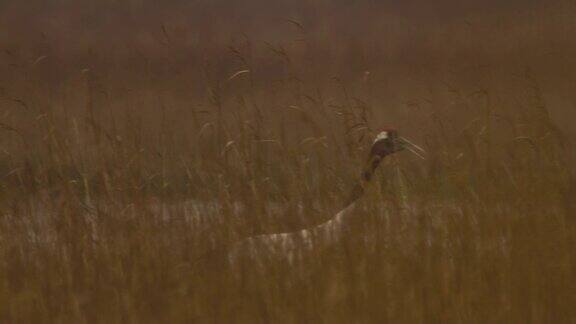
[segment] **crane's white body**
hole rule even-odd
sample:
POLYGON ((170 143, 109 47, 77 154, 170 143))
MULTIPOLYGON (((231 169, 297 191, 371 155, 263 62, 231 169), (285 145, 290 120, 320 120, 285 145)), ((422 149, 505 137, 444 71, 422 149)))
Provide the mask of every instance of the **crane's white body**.
POLYGON ((339 212, 331 219, 323 223, 313 227, 294 232, 267 234, 250 237, 234 245, 228 254, 228 261, 233 264, 240 258, 247 257, 255 261, 273 258, 285 259, 288 263, 292 263, 298 259, 302 259, 307 253, 320 250, 333 245, 340 240, 346 227, 346 222, 355 211, 357 205, 357 201, 355 201, 339 212))

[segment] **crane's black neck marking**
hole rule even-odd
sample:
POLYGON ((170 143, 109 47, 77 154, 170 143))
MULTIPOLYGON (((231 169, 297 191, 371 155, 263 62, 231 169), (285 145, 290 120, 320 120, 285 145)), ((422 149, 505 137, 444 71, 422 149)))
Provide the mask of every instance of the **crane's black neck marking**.
POLYGON ((360 178, 358 182, 352 189, 347 200, 345 202, 344 208, 350 205, 360 198, 364 193, 366 188, 369 184, 374 174, 380 163, 384 157, 377 154, 371 154, 362 171, 360 178))

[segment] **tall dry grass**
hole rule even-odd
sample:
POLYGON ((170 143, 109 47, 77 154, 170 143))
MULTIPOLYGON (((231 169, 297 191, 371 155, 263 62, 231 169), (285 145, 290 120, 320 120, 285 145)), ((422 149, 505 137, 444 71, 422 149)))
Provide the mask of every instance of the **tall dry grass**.
POLYGON ((308 31, 296 21, 285 23, 294 28, 287 40, 265 41, 245 35, 203 47, 178 47, 178 40, 166 29, 165 44, 145 54, 129 48, 120 56, 105 56, 102 49, 65 59, 14 48, 4 58, 0 124, 0 323, 37 323, 322 322, 463 323, 567 323, 575 321, 576 219, 573 140, 554 117, 572 115, 552 88, 570 78, 572 65, 564 65, 566 75, 550 80, 547 70, 529 57, 515 65, 507 58, 497 60, 475 53, 470 62, 436 58, 430 62, 415 57, 392 59, 367 41, 343 40, 333 31, 308 31), (358 227, 350 228, 343 242, 292 266, 279 260, 227 264, 223 258, 230 244, 255 234, 295 230, 325 221, 337 211, 360 171, 373 135, 380 127, 394 127, 426 148, 429 156, 425 162, 403 153, 387 158, 361 204, 358 227))

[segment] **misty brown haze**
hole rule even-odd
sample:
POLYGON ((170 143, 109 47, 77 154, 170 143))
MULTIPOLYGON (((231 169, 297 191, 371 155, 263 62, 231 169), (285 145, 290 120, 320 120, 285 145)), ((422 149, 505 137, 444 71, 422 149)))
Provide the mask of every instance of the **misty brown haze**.
POLYGON ((217 0, 41 0, 5 1, 0 2, 0 323, 576 323, 576 181, 574 177, 574 147, 576 136, 576 4, 569 1, 519 1, 217 0), (321 224, 338 212, 360 175, 377 132, 391 128, 426 149, 425 161, 406 151, 385 158, 360 200, 353 216, 358 219, 337 244, 315 249, 297 263, 267 258, 234 264, 226 261, 231 248, 256 234, 289 232, 321 224))

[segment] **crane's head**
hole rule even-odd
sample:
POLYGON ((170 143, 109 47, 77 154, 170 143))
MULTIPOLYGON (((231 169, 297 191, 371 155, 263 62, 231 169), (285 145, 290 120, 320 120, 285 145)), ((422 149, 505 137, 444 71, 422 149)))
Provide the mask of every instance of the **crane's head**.
POLYGON ((371 151, 371 155, 379 157, 380 159, 388 155, 405 149, 411 152, 424 160, 423 154, 425 154, 424 150, 410 141, 404 138, 399 136, 397 131, 392 129, 388 129, 386 130, 382 130, 376 137, 373 143, 371 151))
POLYGON ((424 157, 425 151, 415 144, 405 138, 399 136, 397 131, 392 129, 385 130, 382 130, 376 137, 373 143, 368 161, 363 172, 363 181, 369 181, 383 158, 388 155, 401 151, 405 149, 411 152, 420 158, 425 159, 424 157))

